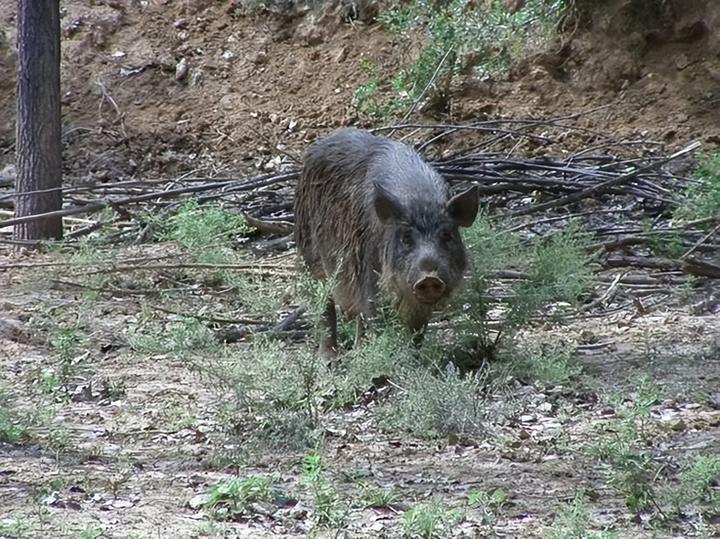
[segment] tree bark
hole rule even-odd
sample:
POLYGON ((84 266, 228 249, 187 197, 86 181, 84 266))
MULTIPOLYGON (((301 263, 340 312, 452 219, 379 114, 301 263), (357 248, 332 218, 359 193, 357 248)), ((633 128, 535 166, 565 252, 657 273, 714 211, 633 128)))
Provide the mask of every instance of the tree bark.
MULTIPOLYGON (((22 217, 62 209, 62 155, 60 101, 60 39, 59 0, 18 0, 17 36, 18 52, 17 85, 16 172, 16 192, 15 217, 22 217)), ((16 240, 62 239, 62 217, 58 216, 19 224, 14 227, 14 236, 16 240)))

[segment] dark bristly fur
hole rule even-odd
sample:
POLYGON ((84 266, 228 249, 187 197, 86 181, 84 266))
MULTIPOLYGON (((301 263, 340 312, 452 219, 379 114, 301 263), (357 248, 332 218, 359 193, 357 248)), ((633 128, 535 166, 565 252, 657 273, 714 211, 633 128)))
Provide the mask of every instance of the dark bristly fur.
POLYGON ((457 226, 469 226, 476 216, 478 204, 477 190, 472 188, 448 201, 447 183, 409 146, 356 129, 345 128, 317 141, 307 150, 302 174, 297 185, 295 200, 295 241, 299 252, 313 276, 322 279, 336 276, 337 282, 326 312, 329 334, 322 346, 323 353, 334 356, 337 346, 335 335, 335 301, 349 318, 360 316, 367 320, 374 314, 374 304, 381 287, 395 295, 400 317, 412 331, 424 330, 432 312, 460 285, 466 265, 466 255, 457 226), (430 296, 424 295, 430 286, 430 296))

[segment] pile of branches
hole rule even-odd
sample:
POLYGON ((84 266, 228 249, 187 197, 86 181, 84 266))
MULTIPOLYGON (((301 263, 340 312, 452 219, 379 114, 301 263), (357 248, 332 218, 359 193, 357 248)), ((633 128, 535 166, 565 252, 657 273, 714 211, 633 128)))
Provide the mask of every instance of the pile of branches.
MULTIPOLYGON (((483 206, 512 223, 512 228, 528 235, 545 235, 566 225, 570 219, 581 220, 584 229, 594 235, 593 258, 600 272, 623 270, 621 282, 652 289, 684 281, 690 274, 694 278, 720 278, 718 231, 720 216, 675 225, 673 215, 680 194, 696 181, 688 176, 693 167, 692 153, 700 146, 697 142, 669 155, 662 143, 644 140, 620 141, 574 124, 579 115, 549 120, 489 120, 468 125, 398 125, 376 130, 388 136, 414 142, 455 190, 475 183, 483 194, 483 206), (683 253, 673 259, 654 253, 651 247, 666 235, 681 243, 683 253), (582 149, 571 153, 562 151, 571 137, 576 148, 583 141, 582 149), (460 141, 475 141, 458 151, 448 151, 460 141)), ((171 215, 186 198, 193 197, 200 203, 215 201, 245 214, 252 225, 274 238, 273 249, 287 249, 291 246, 293 191, 302 166, 297 163, 281 163, 275 171, 241 177, 183 177, 153 180, 138 179, 70 186, 64 189, 64 209, 50 213, 67 218, 66 223, 75 224, 66 237, 79 238, 109 226, 113 232, 102 236, 104 242, 140 242, 148 235, 147 215, 171 215), (102 211, 102 218, 92 218, 102 211)), ((13 218, 11 210, 14 195, 8 182, 0 186, 0 207, 9 218, 0 221, 0 242, 9 243, 10 226, 44 216, 13 218)), ((618 284, 617 275, 609 280, 618 284)))

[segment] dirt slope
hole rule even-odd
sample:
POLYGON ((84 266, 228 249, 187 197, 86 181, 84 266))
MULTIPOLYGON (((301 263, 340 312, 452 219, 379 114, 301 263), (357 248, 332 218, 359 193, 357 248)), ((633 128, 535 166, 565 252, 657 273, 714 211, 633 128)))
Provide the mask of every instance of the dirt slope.
MULTIPOLYGON (((389 77, 411 52, 400 37, 385 32, 377 23, 343 22, 335 7, 247 17, 238 15, 227 2, 154 0, 147 2, 83 2, 72 0, 63 3, 63 104, 67 148, 66 163, 70 176, 91 175, 106 179, 135 174, 172 174, 179 170, 237 168, 262 164, 277 155, 299 156, 309 140, 340 125, 362 124, 350 105, 354 89, 366 80, 360 62, 369 58, 389 77), (189 69, 183 81, 176 80, 176 66, 184 58, 189 69)), ((470 77, 457 83, 452 103, 451 121, 472 121, 486 114, 531 117, 566 115, 605 105, 603 110, 583 121, 591 128, 629 138, 645 137, 678 144, 697 138, 714 145, 720 141, 719 93, 720 73, 720 5, 710 0, 659 2, 651 9, 648 2, 611 0, 594 13, 591 24, 571 25, 558 41, 533 52, 507 76, 494 81, 480 81, 470 77)), ((0 8, 0 110, 0 165, 10 161, 14 128, 14 0, 0 0, 0 8)))

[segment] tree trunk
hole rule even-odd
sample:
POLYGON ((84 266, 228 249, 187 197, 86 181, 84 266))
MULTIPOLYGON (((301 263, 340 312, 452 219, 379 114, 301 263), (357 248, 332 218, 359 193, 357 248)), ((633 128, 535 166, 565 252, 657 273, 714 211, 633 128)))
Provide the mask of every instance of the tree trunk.
MULTIPOLYGON (((16 185, 15 217, 21 217, 62 209, 62 157, 60 99, 60 39, 59 0, 18 0, 17 21, 18 67, 17 76, 16 185)), ((15 225, 14 236, 16 240, 60 239, 63 233, 61 216, 15 225)))

